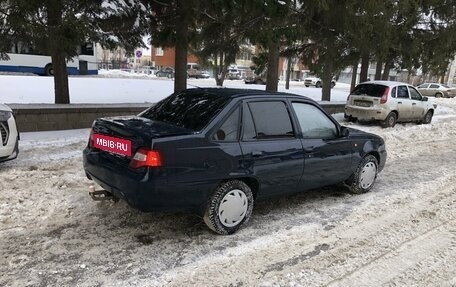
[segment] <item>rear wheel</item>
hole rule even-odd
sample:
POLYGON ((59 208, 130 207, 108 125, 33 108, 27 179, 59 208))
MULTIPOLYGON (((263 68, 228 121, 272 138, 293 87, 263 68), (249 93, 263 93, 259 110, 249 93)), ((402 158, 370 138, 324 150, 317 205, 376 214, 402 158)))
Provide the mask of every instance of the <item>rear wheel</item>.
POLYGON ((385 128, 390 127, 394 127, 397 121, 397 116, 395 112, 390 112, 390 113, 382 123, 382 126, 385 128))
POLYGON ((203 219, 207 226, 216 233, 224 235, 232 234, 238 230, 242 225, 248 221, 251 215, 253 207, 253 196, 250 187, 242 181, 237 180, 233 180, 224 183, 219 186, 209 200, 203 219))
POLYGON ((305 87, 309 87, 309 85, 305 85, 305 87))
POLYGON ((422 122, 424 124, 430 124, 432 120, 433 115, 433 111, 429 110, 425 115, 422 122))
POLYGON ((348 183, 349 189, 352 193, 359 194, 365 193, 372 189, 378 172, 378 162, 376 158, 372 155, 367 155, 362 159, 357 168, 355 172, 348 183))
POLYGON ((53 76, 54 74, 54 73, 53 69, 52 64, 47 64, 44 69, 44 72, 46 76, 53 76))
POLYGON ((437 98, 443 97, 443 94, 441 93, 436 93, 435 96, 437 98))

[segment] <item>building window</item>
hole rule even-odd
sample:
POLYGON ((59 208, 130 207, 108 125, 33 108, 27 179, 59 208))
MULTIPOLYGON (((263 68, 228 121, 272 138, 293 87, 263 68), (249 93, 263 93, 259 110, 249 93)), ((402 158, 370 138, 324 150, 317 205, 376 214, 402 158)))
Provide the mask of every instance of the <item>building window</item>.
POLYGON ((161 47, 157 47, 156 49, 155 47, 156 56, 163 56, 164 54, 164 52, 162 48, 161 47))

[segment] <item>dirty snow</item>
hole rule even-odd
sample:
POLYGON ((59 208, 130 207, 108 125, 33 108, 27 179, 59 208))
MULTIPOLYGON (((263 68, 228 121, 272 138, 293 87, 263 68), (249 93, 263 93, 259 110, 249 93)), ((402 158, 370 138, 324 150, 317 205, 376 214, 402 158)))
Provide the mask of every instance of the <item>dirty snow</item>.
POLYGON ((340 114, 334 116, 343 124, 381 135, 386 141, 388 156, 386 166, 371 192, 363 195, 351 195, 341 186, 329 187, 300 194, 257 203, 251 221, 235 235, 219 236, 210 232, 198 216, 185 214, 142 213, 132 209, 124 203, 93 202, 87 194, 87 187, 91 182, 85 178, 80 154, 88 138, 88 129, 66 131, 22 134, 21 151, 18 159, 0 165, 0 286, 456 286, 456 268, 454 262, 456 255, 456 99, 431 99, 439 105, 431 125, 399 124, 394 128, 383 129, 375 125, 346 123, 340 114))

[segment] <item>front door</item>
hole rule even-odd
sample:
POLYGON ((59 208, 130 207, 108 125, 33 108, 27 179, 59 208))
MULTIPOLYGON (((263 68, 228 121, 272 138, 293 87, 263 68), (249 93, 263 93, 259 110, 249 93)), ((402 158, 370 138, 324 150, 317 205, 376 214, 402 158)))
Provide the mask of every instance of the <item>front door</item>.
POLYGON ((426 106, 422 96, 421 95, 414 87, 410 86, 409 85, 410 94, 412 102, 412 119, 415 120, 419 120, 423 119, 426 112, 425 107, 426 106))
POLYGON ((350 140, 346 137, 339 137, 337 125, 324 113, 317 107, 309 103, 293 102, 292 105, 299 123, 302 136, 303 149, 305 154, 304 171, 300 185, 301 189, 310 189, 342 182, 347 179, 353 173, 354 167, 352 167, 352 157, 353 151, 350 140))
POLYGON ((285 100, 271 100, 258 100, 245 102, 243 106, 243 132, 242 139, 240 143, 244 161, 243 164, 248 173, 260 181, 260 191, 257 197, 266 197, 295 191, 298 187, 299 181, 303 173, 304 157, 301 142, 292 123, 290 111, 285 100))
POLYGON ((398 120, 408 120, 412 118, 412 101, 411 101, 408 89, 406 85, 402 85, 397 87, 397 104, 398 116, 398 120))

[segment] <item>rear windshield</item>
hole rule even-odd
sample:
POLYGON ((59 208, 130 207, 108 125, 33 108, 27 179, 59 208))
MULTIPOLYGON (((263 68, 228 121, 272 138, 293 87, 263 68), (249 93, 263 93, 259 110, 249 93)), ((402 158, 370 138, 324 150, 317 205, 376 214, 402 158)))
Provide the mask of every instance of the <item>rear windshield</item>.
POLYGON ((361 84, 357 86, 356 86, 354 90, 351 93, 351 95, 365 95, 375 97, 382 97, 387 86, 382 85, 378 84, 361 84))
POLYGON ((202 92, 184 92, 182 93, 174 94, 164 99, 140 114, 139 116, 153 120, 167 123, 194 131, 199 131, 208 125, 212 118, 214 118, 224 107, 228 103, 229 99, 228 97, 202 92))

